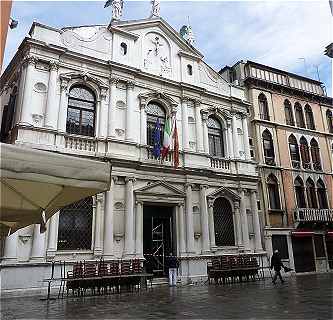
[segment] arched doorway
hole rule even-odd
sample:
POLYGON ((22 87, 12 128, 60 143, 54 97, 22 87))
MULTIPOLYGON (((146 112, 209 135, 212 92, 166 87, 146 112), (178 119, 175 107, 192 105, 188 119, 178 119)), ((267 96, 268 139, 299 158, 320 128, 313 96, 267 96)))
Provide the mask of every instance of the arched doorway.
POLYGON ((217 246, 234 246, 235 244, 234 226, 233 221, 233 217, 232 208, 230 202, 226 198, 220 197, 215 200, 213 208, 214 216, 215 241, 217 246))

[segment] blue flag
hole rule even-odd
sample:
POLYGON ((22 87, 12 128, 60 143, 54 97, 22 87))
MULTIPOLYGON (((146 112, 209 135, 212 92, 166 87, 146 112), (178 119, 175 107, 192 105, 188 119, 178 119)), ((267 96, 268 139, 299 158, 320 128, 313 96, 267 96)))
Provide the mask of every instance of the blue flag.
POLYGON ((153 131, 153 154, 155 158, 159 158, 161 153, 161 129, 159 119, 157 119, 154 130, 153 131))
POLYGON ((104 8, 111 6, 112 2, 112 0, 107 0, 104 6, 104 8))

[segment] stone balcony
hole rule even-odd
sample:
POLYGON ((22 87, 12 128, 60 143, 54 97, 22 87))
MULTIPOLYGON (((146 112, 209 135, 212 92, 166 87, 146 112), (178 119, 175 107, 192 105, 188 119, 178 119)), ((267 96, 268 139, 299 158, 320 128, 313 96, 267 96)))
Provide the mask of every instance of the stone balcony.
POLYGON ((329 222, 333 222, 333 209, 324 209, 304 208, 297 208, 294 213, 294 219, 296 223, 303 222, 325 222, 323 223, 329 222))

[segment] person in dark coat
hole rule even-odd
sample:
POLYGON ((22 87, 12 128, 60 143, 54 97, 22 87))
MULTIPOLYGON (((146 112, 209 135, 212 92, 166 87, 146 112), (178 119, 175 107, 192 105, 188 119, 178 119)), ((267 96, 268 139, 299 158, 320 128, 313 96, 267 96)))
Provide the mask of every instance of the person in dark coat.
POLYGON ((272 256, 271 261, 271 269, 275 268, 274 269, 275 273, 273 277, 272 283, 275 284, 278 276, 281 282, 282 283, 286 282, 282 279, 281 272, 281 268, 284 267, 283 262, 282 264, 281 258, 279 254, 278 250, 275 250, 272 256))
POLYGON ((177 270, 179 266, 178 258, 171 253, 169 253, 169 255, 166 259, 166 264, 169 270, 169 286, 176 286, 177 280, 177 270))

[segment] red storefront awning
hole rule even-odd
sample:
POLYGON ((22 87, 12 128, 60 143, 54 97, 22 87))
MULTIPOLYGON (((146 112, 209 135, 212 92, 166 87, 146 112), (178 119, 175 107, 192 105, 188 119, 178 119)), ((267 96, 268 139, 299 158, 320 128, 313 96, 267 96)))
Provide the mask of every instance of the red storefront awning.
POLYGON ((297 237, 309 237, 314 235, 314 232, 312 231, 292 231, 291 234, 292 236, 297 237))

